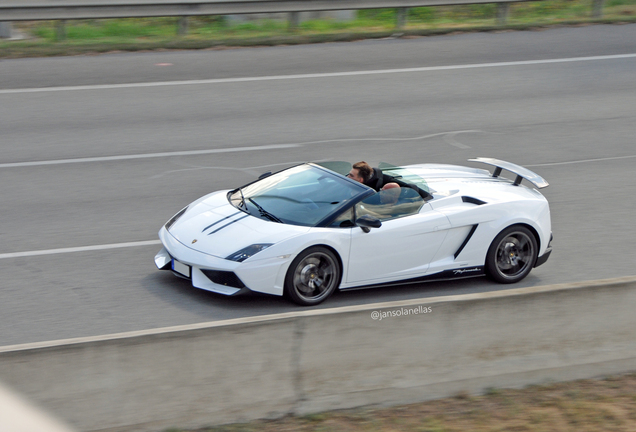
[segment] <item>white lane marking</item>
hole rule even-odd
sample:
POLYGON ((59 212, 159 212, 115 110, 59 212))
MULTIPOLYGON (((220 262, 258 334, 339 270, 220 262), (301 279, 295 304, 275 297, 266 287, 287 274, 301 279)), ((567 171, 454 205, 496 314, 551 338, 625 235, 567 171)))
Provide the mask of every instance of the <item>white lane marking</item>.
POLYGON ((47 165, 55 165, 75 163, 95 162, 114 161, 136 159, 154 158, 178 156, 185 156, 209 154, 220 153, 241 152, 293 148, 298 147, 298 144, 280 144, 278 145, 270 145, 214 149, 186 151, 167 152, 143 154, 124 155, 97 157, 68 159, 10 163, 6 163, 0 164, 0 168, 25 167, 47 165))
POLYGON ((484 133, 483 131, 477 130, 464 130, 460 131, 445 132, 415 137, 399 138, 355 138, 324 140, 317 141, 283 144, 274 144, 270 145, 214 149, 204 150, 182 151, 141 154, 82 158, 51 160, 24 162, 6 163, 0 164, 0 168, 29 167, 47 165, 56 165, 76 163, 116 161, 138 159, 196 155, 222 153, 256 151, 293 148, 303 147, 308 145, 338 143, 369 141, 406 141, 421 140, 439 136, 444 136, 450 134, 455 135, 465 133, 484 133))
POLYGON ((460 149, 470 149, 471 147, 455 140, 455 136, 459 133, 463 133, 461 132, 452 132, 454 133, 449 133, 445 135, 444 134, 443 140, 448 144, 456 147, 460 149))
MULTIPOLYGON (((256 167, 238 168, 232 167, 210 166, 203 166, 190 164, 176 163, 180 165, 188 166, 188 168, 182 168, 182 169, 166 171, 160 174, 155 175, 149 178, 154 179, 159 178, 167 175, 191 171, 212 169, 215 170, 228 170, 241 172, 257 177, 263 173, 262 169, 277 166, 290 166, 304 164, 306 160, 301 161, 293 161, 273 164, 263 165, 256 167)), ((325 160, 317 160, 316 163, 322 162, 325 160)))
POLYGON ((550 166, 567 165, 585 163, 606 161, 619 160, 629 159, 636 158, 636 155, 630 155, 626 156, 622 156, 601 158, 581 160, 558 162, 538 164, 528 165, 523 165, 526 167, 539 167, 550 166))
POLYGON ((0 94, 12 94, 88 90, 102 90, 132 88, 177 86, 188 85, 202 85, 283 80, 324 78, 387 74, 424 72, 469 69, 516 66, 576 62, 626 59, 636 57, 636 53, 625 54, 581 57, 517 61, 488 63, 407 68, 375 70, 340 72, 285 75, 212 79, 176 81, 150 82, 94 85, 11 89, 1 89, 0 94))
POLYGON ((151 240, 149 241, 145 241, 122 243, 98 245, 66 248, 43 250, 30 251, 0 254, 0 259, 37 256, 42 255, 51 255, 69 253, 92 251, 98 251, 110 249, 125 248, 154 245, 159 245, 161 244, 160 240, 151 240))

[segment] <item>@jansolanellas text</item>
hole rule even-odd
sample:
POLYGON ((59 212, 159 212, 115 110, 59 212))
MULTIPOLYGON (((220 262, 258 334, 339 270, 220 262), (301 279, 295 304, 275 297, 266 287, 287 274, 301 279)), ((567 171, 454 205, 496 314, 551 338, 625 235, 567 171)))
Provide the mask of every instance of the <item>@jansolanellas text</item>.
POLYGON ((404 307, 396 309, 385 311, 371 311, 371 319, 380 321, 386 318, 407 316, 428 314, 432 313, 432 307, 428 307, 419 305, 419 306, 410 308, 404 307))

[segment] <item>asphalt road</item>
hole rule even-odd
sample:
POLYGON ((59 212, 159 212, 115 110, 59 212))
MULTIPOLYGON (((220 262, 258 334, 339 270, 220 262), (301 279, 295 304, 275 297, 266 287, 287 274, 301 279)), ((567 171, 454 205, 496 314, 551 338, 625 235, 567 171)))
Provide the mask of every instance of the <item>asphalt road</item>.
POLYGON ((544 192, 551 204, 555 239, 553 257, 518 285, 504 286, 480 279, 339 293, 319 307, 327 307, 570 282, 635 274, 636 214, 636 145, 636 24, 502 33, 466 34, 424 38, 286 47, 128 54, 0 61, 0 299, 0 346, 152 328, 297 310, 283 299, 261 295, 228 298, 198 290, 169 273, 156 270, 152 259, 160 246, 136 243, 156 240, 160 226, 187 203, 211 191, 244 184, 263 172, 309 160, 389 161, 398 164, 425 162, 465 164, 468 158, 479 156, 506 159, 534 170, 552 184, 544 192), (132 243, 126 247, 107 249, 102 245, 132 243))

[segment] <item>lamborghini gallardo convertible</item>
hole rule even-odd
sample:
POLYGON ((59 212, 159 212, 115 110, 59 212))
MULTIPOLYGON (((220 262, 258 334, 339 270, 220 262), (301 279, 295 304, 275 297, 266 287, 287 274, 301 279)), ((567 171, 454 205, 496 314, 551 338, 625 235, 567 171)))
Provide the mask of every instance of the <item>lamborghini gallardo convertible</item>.
POLYGON ((305 163, 274 173, 266 173, 257 180, 235 189, 214 192, 193 202, 174 215, 158 232, 163 247, 155 257, 156 266, 190 280, 194 287, 226 295, 251 291, 283 296, 300 305, 315 305, 325 300, 336 290, 386 286, 485 275, 500 283, 515 283, 526 277, 532 269, 546 262, 551 252, 552 231, 548 201, 538 190, 549 185, 541 176, 518 165, 490 158, 479 158, 469 160, 491 166, 491 170, 461 166, 434 164, 399 166, 382 163, 377 169, 400 182, 401 187, 378 191, 347 177, 351 164, 344 162, 305 163))

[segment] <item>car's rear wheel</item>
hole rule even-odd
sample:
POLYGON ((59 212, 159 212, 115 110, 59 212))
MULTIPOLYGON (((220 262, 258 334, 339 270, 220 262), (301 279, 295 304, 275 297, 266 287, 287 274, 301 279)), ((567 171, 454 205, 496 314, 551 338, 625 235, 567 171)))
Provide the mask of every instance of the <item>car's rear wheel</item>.
POLYGON ((494 280, 501 283, 514 283, 519 281, 526 277, 533 267, 537 257, 537 241, 533 233, 526 227, 519 225, 515 225, 503 230, 493 241, 486 256, 486 270, 488 275, 494 280))
POLYGON ((316 246, 307 249, 299 254, 292 262, 287 272, 285 280, 285 294, 295 303, 306 306, 315 305, 320 303, 329 297, 337 288, 340 282, 341 276, 341 270, 339 262, 336 256, 330 249, 320 246, 316 246))

